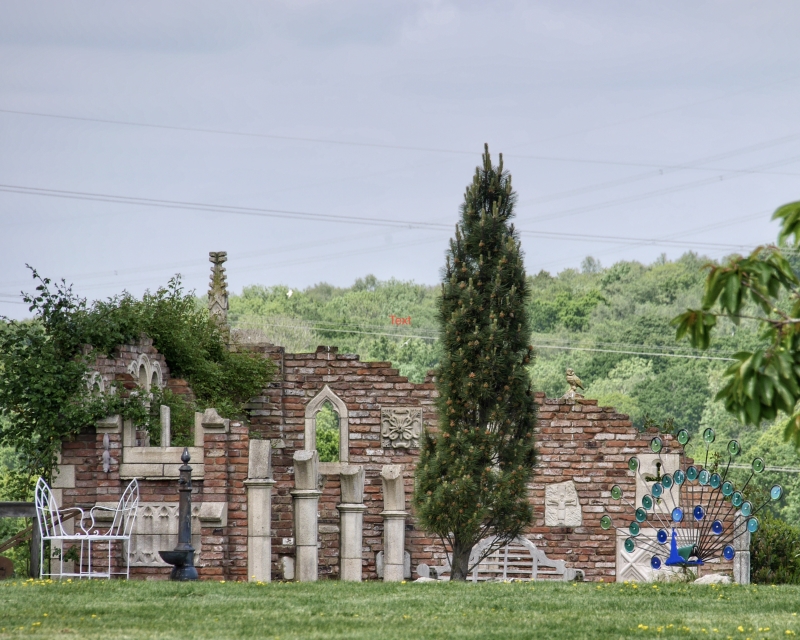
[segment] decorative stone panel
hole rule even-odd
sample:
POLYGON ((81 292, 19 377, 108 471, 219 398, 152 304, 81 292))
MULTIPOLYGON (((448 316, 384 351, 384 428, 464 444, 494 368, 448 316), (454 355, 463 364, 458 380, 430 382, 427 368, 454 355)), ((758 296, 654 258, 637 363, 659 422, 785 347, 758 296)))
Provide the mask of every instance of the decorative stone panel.
MULTIPOLYGON (((672 474, 680 468, 680 454, 676 453, 669 454, 665 453, 657 454, 646 453, 637 455, 640 465, 636 477, 636 506, 641 505, 642 497, 647 494, 651 494, 653 485, 665 474, 672 474)), ((661 513, 670 513, 674 507, 680 505, 680 491, 674 490, 666 492, 662 498, 655 500, 654 511, 661 513)))
POLYGON ((582 511, 574 481, 569 481, 551 484, 545 488, 545 526, 554 527, 580 527, 582 523, 582 511))
POLYGON ((422 407, 393 407, 391 408, 381 408, 381 444, 384 449, 389 448, 400 449, 419 448, 419 441, 422 430, 422 407))

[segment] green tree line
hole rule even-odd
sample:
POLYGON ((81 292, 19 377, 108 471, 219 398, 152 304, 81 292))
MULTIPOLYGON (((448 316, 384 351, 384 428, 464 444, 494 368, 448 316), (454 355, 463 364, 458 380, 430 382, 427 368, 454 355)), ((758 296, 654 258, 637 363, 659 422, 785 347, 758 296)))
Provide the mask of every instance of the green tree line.
MULTIPOLYGON (((555 274, 542 271, 526 280, 531 293, 528 310, 536 356, 529 369, 534 389, 556 398, 566 393, 565 369, 571 366, 583 381, 585 395, 630 416, 635 426, 643 428, 647 421, 685 428, 696 437, 705 427, 713 427, 722 446, 731 438, 739 438, 746 456, 762 455, 769 466, 800 467, 800 458, 794 448, 783 441, 781 425, 768 421, 756 427, 744 426, 714 398, 723 385, 723 375, 734 353, 762 345, 757 323, 746 320, 736 323, 720 320, 712 349, 694 349, 685 341, 677 341, 673 319, 702 300, 709 258, 688 252, 674 261, 662 256, 650 265, 625 260, 604 268, 596 259, 587 258, 580 269, 567 269, 555 274)), ((285 286, 251 286, 230 298, 230 318, 233 326, 257 339, 266 339, 295 352, 313 351, 317 345, 336 345, 341 352, 356 353, 364 360, 387 360, 416 383, 438 363, 437 287, 366 276, 347 288, 322 283, 299 291, 285 286), (393 325, 391 316, 411 319, 411 324, 393 325)), ((790 521, 800 521, 800 474, 769 472, 758 478, 765 485, 776 481, 784 485, 787 495, 776 514, 790 521)))

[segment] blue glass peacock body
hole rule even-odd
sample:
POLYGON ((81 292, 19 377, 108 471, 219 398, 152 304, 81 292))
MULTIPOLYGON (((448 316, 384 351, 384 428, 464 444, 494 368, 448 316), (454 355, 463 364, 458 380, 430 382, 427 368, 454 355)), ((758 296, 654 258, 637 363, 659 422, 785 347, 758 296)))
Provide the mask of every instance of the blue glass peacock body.
MULTIPOLYGON (((718 460, 709 465, 709 448, 715 439, 715 432, 709 428, 702 435, 705 446, 705 460, 703 465, 687 464, 685 448, 691 438, 686 430, 679 431, 675 438, 680 446, 680 466, 671 473, 661 473, 666 466, 661 458, 664 442, 658 435, 650 441, 650 450, 658 456, 655 475, 643 475, 639 459, 631 456, 627 466, 650 491, 641 497, 639 506, 628 502, 618 484, 611 487, 611 497, 627 504, 634 510, 633 519, 625 528, 613 527, 625 534, 624 549, 629 553, 641 548, 650 556, 650 568, 700 566, 713 559, 732 560, 736 554, 734 541, 748 532, 755 533, 759 527, 758 513, 771 501, 779 500, 784 494, 781 485, 773 485, 766 500, 756 508, 745 496, 745 491, 755 475, 766 469, 763 459, 755 458, 751 464, 749 477, 738 490, 729 476, 733 461, 742 452, 738 440, 729 441, 726 448, 727 464, 718 460)), ((615 524, 607 513, 600 520, 601 527, 607 531, 615 524)))

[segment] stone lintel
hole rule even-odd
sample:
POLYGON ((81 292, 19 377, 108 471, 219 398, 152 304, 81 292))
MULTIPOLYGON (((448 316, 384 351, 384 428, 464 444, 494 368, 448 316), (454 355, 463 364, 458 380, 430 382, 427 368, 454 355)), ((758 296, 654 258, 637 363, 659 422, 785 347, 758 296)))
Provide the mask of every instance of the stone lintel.
POLYGON ((96 431, 99 433, 122 433, 122 417, 118 414, 116 414, 102 419, 96 422, 96 431))

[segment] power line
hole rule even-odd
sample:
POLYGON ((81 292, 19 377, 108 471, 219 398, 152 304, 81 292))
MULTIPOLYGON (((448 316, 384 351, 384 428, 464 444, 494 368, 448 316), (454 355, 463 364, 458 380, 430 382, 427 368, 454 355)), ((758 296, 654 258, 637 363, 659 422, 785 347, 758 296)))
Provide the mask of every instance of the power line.
MULTIPOLYGON (((733 361, 733 358, 684 354, 674 354, 625 350, 604 349, 556 345, 538 344, 533 342, 534 348, 595 352, 654 357, 668 357, 688 359, 729 361, 733 361)), ((387 336, 395 338, 414 338, 434 341, 439 338, 428 336, 384 332, 366 331, 355 329, 339 329, 327 328, 323 331, 338 333, 387 336)), ((302 328, 302 325, 294 324, 285 324, 264 322, 256 326, 251 324, 245 325, 234 325, 234 328, 261 328, 265 327, 284 328, 302 328)))
MULTIPOLYGON (((800 468, 791 467, 766 466, 763 470, 768 471, 783 473, 800 473, 800 468)), ((752 470, 752 465, 732 463, 729 468, 739 469, 752 470)))
POLYGON ((554 345, 534 344, 535 348, 551 349, 579 351, 623 354, 656 357, 668 357, 689 359, 710 360, 733 361, 736 359, 723 357, 709 356, 704 356, 685 354, 674 354, 620 350, 602 349, 582 347, 575 347, 554 345))
MULTIPOLYGON (((0 109, 1 113, 56 119, 158 129, 221 135, 258 138, 349 146, 380 148, 409 151, 417 151, 465 155, 475 155, 474 151, 441 148, 366 142, 259 133, 232 130, 146 123, 136 121, 58 114, 24 110, 0 109)), ((733 92, 678 106, 660 110, 634 118, 630 118, 541 140, 539 142, 547 141, 607 128, 622 124, 724 99, 757 89, 787 82, 797 77, 796 75, 782 80, 763 83, 733 92)), ((530 155, 503 154, 507 157, 552 161, 631 166, 649 166, 645 164, 530 155)), ((533 142, 517 144, 517 148, 527 146, 533 142)))
MULTIPOLYGON (((721 175, 672 186, 630 196, 623 197, 599 203, 585 205, 553 213, 540 215, 531 218, 526 222, 536 222, 554 219, 558 219, 621 204, 627 204, 653 197, 717 183, 726 180, 747 175, 746 173, 738 173, 734 175, 721 175)), ((795 156, 790 158, 762 165, 759 167, 768 167, 794 163, 800 161, 800 156, 795 156)))
MULTIPOLYGON (((179 201, 78 191, 53 189, 20 185, 0 184, 0 191, 19 194, 82 200, 119 204, 178 209, 214 213, 224 213, 260 217, 271 217, 388 227, 400 229, 425 229, 451 231, 455 225, 450 224, 420 221, 389 220, 375 217, 317 213, 278 209, 212 204, 187 201, 179 201)), ((539 231, 518 229, 519 234, 534 237, 568 239, 579 241, 606 242, 661 243, 666 245, 693 246, 709 248, 739 249, 750 245, 739 244, 704 242, 682 242, 649 238, 539 231)))
MULTIPOLYGON (((639 166, 654 166, 657 170, 591 185, 554 194, 539 197, 521 202, 520 206, 542 203, 622 185, 653 177, 663 176, 667 173, 685 170, 698 170, 717 171, 748 174, 759 174, 764 172, 751 169, 736 170, 732 169, 720 169, 696 166, 764 149, 800 139, 800 134, 791 134, 782 137, 743 147, 726 152, 675 165, 661 166, 643 164, 639 166)), ((785 173, 785 175, 800 175, 796 173, 785 173)))

